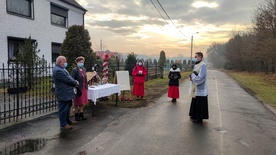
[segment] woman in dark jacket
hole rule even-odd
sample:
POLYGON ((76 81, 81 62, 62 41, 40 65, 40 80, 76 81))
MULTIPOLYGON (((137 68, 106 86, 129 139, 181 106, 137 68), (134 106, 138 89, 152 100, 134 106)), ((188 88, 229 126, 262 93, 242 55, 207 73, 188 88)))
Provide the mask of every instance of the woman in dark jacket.
POLYGON ((168 76, 169 80, 168 97, 171 98, 172 98, 172 102, 176 102, 176 99, 179 98, 179 80, 181 77, 180 71, 179 67, 178 69, 176 64, 173 64, 168 76))
POLYGON ((76 59, 75 61, 77 66, 74 68, 73 69, 71 75, 73 78, 79 82, 79 90, 81 90, 81 96, 76 95, 75 100, 74 98, 75 114, 75 120, 77 121, 84 120, 88 119, 84 116, 83 111, 84 107, 88 102, 88 85, 87 80, 86 71, 84 67, 84 61, 85 61, 84 57, 81 57, 81 56, 77 58, 76 59))

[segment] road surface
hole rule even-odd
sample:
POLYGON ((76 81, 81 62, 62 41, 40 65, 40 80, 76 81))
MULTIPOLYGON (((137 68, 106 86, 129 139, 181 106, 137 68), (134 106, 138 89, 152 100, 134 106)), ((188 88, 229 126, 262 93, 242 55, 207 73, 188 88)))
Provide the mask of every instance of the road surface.
MULTIPOLYGON (((256 99, 250 95, 238 85, 238 83, 224 73, 216 70, 208 70, 209 106, 209 120, 204 120, 202 124, 193 123, 188 116, 191 98, 188 93, 190 84, 188 80, 180 84, 180 90, 181 96, 177 103, 171 103, 166 94, 162 95, 159 99, 153 102, 150 106, 136 109, 108 108, 103 111, 94 118, 81 122, 71 131, 60 131, 58 127, 58 119, 54 114, 52 118, 46 118, 39 121, 23 124, 23 133, 17 128, 8 131, 4 131, 0 135, 4 138, 0 139, 12 144, 15 138, 22 139, 42 138, 47 140, 45 146, 40 150, 32 154, 77 154, 100 155, 186 155, 228 155, 232 154, 237 155, 272 155, 276 154, 276 117, 272 112, 256 99), (12 140, 6 137, 11 136, 12 140)), ((0 146, 5 144, 1 141, 0 146)))

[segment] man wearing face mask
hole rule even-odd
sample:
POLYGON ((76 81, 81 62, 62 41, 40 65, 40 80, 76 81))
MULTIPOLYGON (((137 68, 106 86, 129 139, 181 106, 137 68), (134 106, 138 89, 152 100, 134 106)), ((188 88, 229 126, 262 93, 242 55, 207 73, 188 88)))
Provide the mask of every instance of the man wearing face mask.
POLYGON ((173 99, 170 101, 175 102, 177 101, 175 100, 179 98, 179 79, 181 78, 180 69, 176 67, 178 66, 175 64, 173 64, 171 69, 170 70, 169 75, 168 73, 169 82, 168 97, 173 99))
POLYGON ((136 65, 133 69, 132 71, 132 75, 134 79, 134 82, 132 94, 138 97, 137 98, 138 100, 140 96, 141 99, 144 99, 144 86, 145 78, 147 74, 147 70, 146 67, 143 66, 143 64, 142 60, 138 60, 137 64, 136 65))
POLYGON ((208 97, 207 80, 206 82, 207 76, 207 69, 206 64, 202 61, 203 57, 203 55, 201 52, 197 52, 195 55, 196 60, 193 72, 190 76, 191 86, 191 90, 190 90, 192 97, 192 98, 189 115, 191 119, 195 122, 201 123, 203 119, 207 119, 209 118, 208 109, 208 97))
POLYGON ((84 116, 84 110, 83 112, 84 107, 88 102, 88 85, 86 73, 86 69, 84 67, 85 58, 81 56, 75 59, 76 67, 72 69, 71 76, 80 83, 78 87, 81 92, 82 95, 76 95, 75 100, 74 98, 75 114, 75 120, 77 121, 84 120, 88 119, 84 116))
POLYGON ((67 61, 65 57, 63 56, 59 56, 56 60, 56 64, 54 68, 53 69, 53 79, 55 86, 55 91, 58 103, 58 112, 60 124, 61 129, 71 129, 74 127, 70 125, 74 125, 78 122, 71 120, 70 115, 70 108, 72 105, 72 99, 74 99, 75 95, 74 91, 74 87, 77 87, 79 84, 79 82, 73 79, 66 69, 67 65, 67 61))

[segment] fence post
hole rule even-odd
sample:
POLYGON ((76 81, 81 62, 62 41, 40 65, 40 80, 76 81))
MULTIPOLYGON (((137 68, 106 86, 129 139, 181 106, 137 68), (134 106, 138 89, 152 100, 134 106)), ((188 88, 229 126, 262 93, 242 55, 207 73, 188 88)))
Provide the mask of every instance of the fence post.
POLYGON ((157 62, 155 65, 155 80, 157 77, 157 62))
MULTIPOLYGON (((19 64, 17 63, 19 63, 17 59, 16 61, 16 87, 18 90, 19 86, 19 64)), ((19 108, 20 110, 19 105, 19 92, 16 93, 17 106, 17 110, 16 121, 18 121, 19 113, 19 108)))
MULTIPOLYGON (((147 72, 149 73, 149 70, 148 61, 146 61, 147 72)), ((147 82, 148 80, 148 75, 150 74, 147 74, 146 79, 147 82)))
POLYGON ((121 70, 120 69, 120 62, 118 58, 117 63, 117 71, 121 70))

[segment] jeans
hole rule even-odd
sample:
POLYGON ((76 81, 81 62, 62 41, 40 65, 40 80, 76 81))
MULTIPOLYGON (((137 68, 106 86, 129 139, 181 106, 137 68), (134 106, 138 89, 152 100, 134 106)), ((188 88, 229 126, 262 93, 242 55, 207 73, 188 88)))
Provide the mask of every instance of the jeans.
POLYGON ((72 105, 72 100, 68 100, 70 101, 58 101, 58 112, 60 124, 60 127, 64 127, 65 126, 69 123, 71 122, 70 115, 70 109, 72 105))

